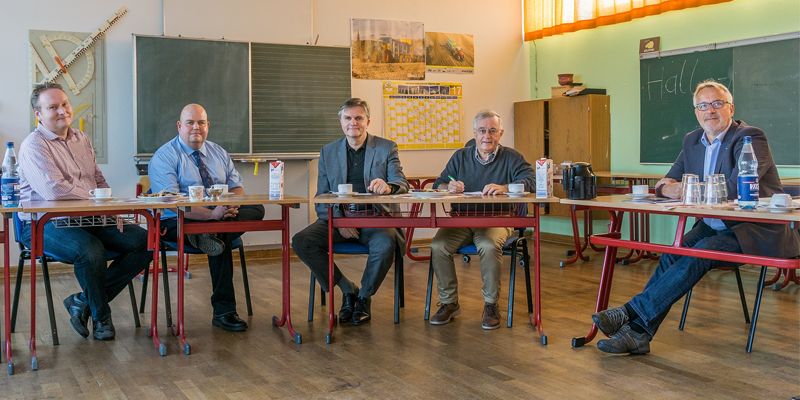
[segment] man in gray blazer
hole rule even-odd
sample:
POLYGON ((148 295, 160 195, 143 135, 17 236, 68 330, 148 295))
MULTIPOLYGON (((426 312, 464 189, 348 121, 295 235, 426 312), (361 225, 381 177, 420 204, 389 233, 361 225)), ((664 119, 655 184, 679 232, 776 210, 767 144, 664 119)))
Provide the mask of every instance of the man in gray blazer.
MULTIPOLYGON (((320 153, 318 169, 317 195, 338 191, 338 184, 351 184, 355 193, 391 194, 408 192, 408 184, 399 161, 397 145, 393 142, 367 133, 370 120, 369 107, 365 101, 357 98, 350 98, 339 109, 339 119, 345 136, 324 146, 320 153)), ((369 253, 362 279, 360 289, 335 266, 334 271, 334 285, 338 286, 343 294, 342 303, 338 318, 340 323, 363 324, 371 319, 370 299, 377 291, 391 265, 398 240, 402 246, 402 238, 395 228, 339 228, 333 232, 333 242, 352 241, 369 246, 369 253)), ((318 220, 293 236, 292 246, 298 256, 311 270, 324 289, 328 289, 328 204, 316 204, 318 220)), ((379 205, 385 211, 400 211, 397 205, 379 205)), ((335 217, 343 216, 342 210, 334 208, 335 217)))
MULTIPOLYGON (((734 107, 732 94, 725 86, 711 80, 699 83, 694 93, 695 113, 701 128, 687 134, 684 139, 682 150, 667 175, 656 184, 656 192, 668 197, 680 199, 682 174, 689 173, 704 177, 714 174, 725 174, 730 200, 737 198, 738 159, 746 136, 750 136, 758 163, 759 197, 768 197, 783 192, 776 166, 772 158, 766 136, 762 130, 733 119, 734 107)), ((597 348, 605 352, 642 354, 649 352, 649 344, 672 305, 683 296, 712 268, 738 265, 712 260, 666 254, 661 257, 658 267, 643 290, 623 306, 606 310, 591 316, 600 330, 611 338, 598 341, 597 348)), ((786 225, 751 223, 706 218, 701 220, 684 236, 683 246, 705 250, 716 250, 784 258, 800 256, 800 233, 786 225)))

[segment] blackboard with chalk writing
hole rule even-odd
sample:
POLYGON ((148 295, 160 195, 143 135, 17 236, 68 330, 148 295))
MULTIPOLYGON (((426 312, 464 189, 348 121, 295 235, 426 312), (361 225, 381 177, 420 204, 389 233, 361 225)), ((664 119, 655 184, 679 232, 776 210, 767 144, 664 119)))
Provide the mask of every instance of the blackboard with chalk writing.
POLYGON ((644 55, 640 62, 640 112, 641 124, 640 163, 672 163, 680 152, 683 135, 699 127, 692 106, 692 97, 695 86, 703 80, 714 79, 730 88, 734 96, 735 109, 734 118, 763 129, 767 135, 775 162, 779 165, 800 165, 800 32, 790 34, 660 53, 644 55))

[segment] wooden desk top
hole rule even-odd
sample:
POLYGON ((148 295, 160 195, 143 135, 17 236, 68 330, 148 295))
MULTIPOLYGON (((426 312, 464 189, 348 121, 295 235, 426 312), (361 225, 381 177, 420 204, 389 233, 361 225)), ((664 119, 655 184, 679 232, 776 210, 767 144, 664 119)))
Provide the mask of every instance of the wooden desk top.
POLYGON ((272 198, 266 194, 249 194, 241 196, 234 195, 224 196, 220 196, 218 200, 213 200, 208 199, 194 202, 186 198, 180 200, 174 203, 173 206, 187 207, 196 206, 240 205, 250 205, 265 204, 286 205, 303 204, 308 203, 308 198, 297 196, 283 196, 279 198, 272 198))
POLYGON ((629 201, 631 197, 624 195, 611 195, 609 196, 599 196, 592 200, 582 200, 560 199, 561 204, 580 205, 601 208, 612 208, 633 211, 650 211, 660 213, 698 215, 723 218, 727 217, 754 218, 765 220, 800 222, 800 210, 787 213, 775 213, 763 208, 752 210, 740 210, 731 202, 726 207, 716 206, 685 206, 678 203, 654 204, 629 201))
POLYGON ((375 203, 386 204, 401 204, 420 203, 424 204, 437 203, 558 203, 559 199, 555 197, 537 199, 533 194, 517 197, 512 197, 505 195, 488 196, 472 195, 467 196, 459 194, 433 197, 422 197, 413 195, 408 194, 386 195, 360 194, 352 196, 338 196, 334 194, 325 194, 317 196, 310 201, 315 204, 371 204, 375 203))
POLYGON ((137 210, 156 209, 174 208, 176 203, 158 202, 147 202, 137 199, 114 199, 109 201, 99 202, 92 200, 69 200, 39 201, 25 202, 21 203, 19 211, 30 213, 35 212, 55 212, 53 211, 66 212, 103 211, 137 210))

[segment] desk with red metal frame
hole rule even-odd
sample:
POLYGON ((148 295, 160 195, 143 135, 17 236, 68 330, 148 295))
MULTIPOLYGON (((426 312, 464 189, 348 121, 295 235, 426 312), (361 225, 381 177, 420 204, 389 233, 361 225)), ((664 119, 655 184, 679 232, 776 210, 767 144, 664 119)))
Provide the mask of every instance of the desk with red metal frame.
MULTIPOLYGON (((607 210, 611 216, 611 225, 609 233, 592 235, 591 239, 592 243, 606 246, 596 303, 595 312, 606 310, 609 300, 617 248, 622 247, 656 252, 711 259, 746 264, 760 265, 761 269, 751 325, 745 351, 750 352, 752 348, 766 273, 767 266, 797 270, 800 266, 800 259, 785 259, 736 253, 688 248, 681 246, 688 217, 700 218, 708 217, 747 222, 789 224, 795 228, 800 221, 800 213, 777 214, 762 210, 752 211, 733 209, 732 204, 728 209, 685 206, 674 204, 663 205, 631 202, 624 196, 617 195, 599 197, 593 200, 577 200, 561 199, 562 204, 580 205, 594 209, 607 210), (637 212, 651 214, 673 215, 679 217, 674 241, 671 245, 656 244, 622 239, 620 234, 621 220, 625 212, 637 212)), ((573 338, 572 347, 580 347, 594 339, 598 328, 593 324, 586 336, 573 338)))
POLYGON ((0 207, 0 212, 2 212, 2 227, 0 227, 0 240, 2 240, 4 263, 3 280, 4 278, 3 297, 4 304, 3 315, 3 324, 5 339, 4 346, 4 351, 7 363, 7 371, 8 375, 13 374, 12 349, 11 343, 10 316, 11 312, 10 307, 11 302, 10 297, 10 274, 9 237, 11 213, 21 211, 21 209, 16 207, 0 207))
MULTIPOLYGON (((592 222, 590 210, 583 206, 571 205, 570 214, 573 230, 573 239, 574 247, 571 257, 560 262, 560 268, 572 263, 580 259, 586 262, 589 258, 582 253, 589 247, 598 252, 604 250, 591 245, 589 238, 592 234, 592 222), (578 211, 584 211, 584 235, 581 241, 577 221, 577 215, 578 211)), ((597 171, 593 173, 599 178, 609 178, 613 180, 627 180, 627 188, 623 188, 625 193, 629 193, 633 185, 646 184, 652 187, 649 182, 662 178, 664 174, 655 174, 628 172, 597 171)), ((649 219, 646 214, 631 213, 630 218, 630 236, 646 242, 649 241, 649 219)), ((633 263, 643 258, 652 259, 658 257, 650 253, 631 249, 627 255, 616 260, 625 264, 633 263)), ((618 192, 598 187, 598 195, 620 194, 618 192)))
MULTIPOLYGON (((31 370, 38 370, 38 359, 36 351, 36 260, 44 254, 43 244, 44 224, 55 218, 64 217, 76 217, 138 215, 144 218, 148 227, 148 249, 153 250, 153 280, 157 283, 158 257, 158 248, 159 214, 161 209, 174 207, 174 203, 147 203, 137 199, 127 200, 123 199, 100 203, 90 200, 69 200, 24 202, 19 206, 25 213, 31 213, 31 225, 30 294, 31 300, 30 335, 29 348, 31 352, 31 370)), ((157 312, 157 285, 152 285, 153 298, 152 309, 153 320, 149 333, 152 337, 154 345, 163 356, 167 349, 159 339, 155 319, 157 312)), ((9 372, 14 371, 11 363, 10 340, 8 350, 9 372)))
POLYGON ((330 193, 312 198, 312 204, 328 204, 329 251, 328 330, 326 337, 326 344, 332 341, 335 318, 334 313, 333 278, 333 229, 342 227, 357 228, 436 228, 449 227, 454 228, 503 226, 501 227, 523 228, 530 227, 534 228, 533 250, 534 254, 534 271, 535 275, 534 288, 535 307, 534 312, 530 317, 530 323, 536 327, 541 340, 545 345, 547 340, 543 331, 541 317, 540 262, 540 247, 539 210, 538 203, 558 203, 558 198, 538 199, 531 195, 522 197, 496 196, 471 196, 455 195, 433 198, 416 197, 409 194, 380 196, 373 195, 369 196, 339 197, 330 193), (446 203, 474 204, 497 203, 513 203, 534 204, 533 211, 526 216, 453 217, 437 215, 437 204, 442 204, 443 210, 446 203), (414 203, 427 204, 430 208, 430 216, 395 216, 377 215, 348 218, 333 218, 333 206, 337 204, 412 204, 414 203))
MULTIPOLYGON (((420 190, 425 188, 425 187, 434 183, 438 176, 411 176, 406 178, 411 188, 411 189, 420 190)), ((406 256, 413 261, 426 261, 430 260, 430 256, 418 256, 412 253, 412 245, 414 228, 406 228, 406 256)), ((418 203, 413 203, 411 206, 411 215, 415 216, 422 211, 422 204, 418 203)))
MULTIPOLYGON (((209 200, 198 202, 183 200, 177 203, 178 225, 178 271, 184 271, 184 237, 188 234, 211 233, 225 233, 259 231, 281 231, 282 261, 282 309, 280 318, 274 315, 272 321, 274 326, 281 327, 286 327, 294 342, 300 344, 303 337, 293 328, 290 315, 290 263, 289 235, 290 231, 289 208, 299 208, 299 204, 308 202, 307 198, 294 196, 285 196, 278 198, 271 198, 266 195, 221 196, 218 200, 209 200), (260 205, 281 205, 281 218, 275 219, 232 221, 185 222, 185 216, 186 208, 201 206, 236 205, 260 205)), ((179 337, 184 354, 189 355, 191 351, 191 347, 186 338, 184 319, 184 282, 187 274, 179 274, 177 288, 177 321, 172 330, 173 334, 179 337)))

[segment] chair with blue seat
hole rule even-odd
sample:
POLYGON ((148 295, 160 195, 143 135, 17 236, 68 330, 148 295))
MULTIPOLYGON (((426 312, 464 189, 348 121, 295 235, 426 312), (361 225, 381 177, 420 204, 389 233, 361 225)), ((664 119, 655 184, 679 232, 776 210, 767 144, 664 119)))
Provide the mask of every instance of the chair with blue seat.
MULTIPOLYGON (((507 327, 511 329, 513 322, 513 315, 516 269, 517 264, 524 269, 528 313, 533 314, 533 306, 530 273, 530 255, 528 249, 527 240, 525 236, 525 228, 519 228, 514 230, 505 243, 502 248, 503 254, 511 256, 509 283, 509 296, 507 312, 507 327)), ((424 316, 424 320, 429 320, 431 299, 432 295, 433 273, 432 259, 429 263, 429 269, 426 294, 424 316)), ((462 255, 464 262, 469 264, 471 256, 479 255, 478 250, 473 242, 456 250, 456 254, 462 255)), ((527 206, 519 208, 519 215, 523 216, 527 215, 527 206)))
MULTIPOLYGON (((399 323, 399 312, 400 308, 404 308, 404 267, 403 254, 405 247, 400 238, 401 233, 398 233, 398 241, 395 250, 395 255, 394 264, 395 268, 394 281, 394 324, 399 323)), ((358 242, 350 241, 333 243, 333 254, 365 255, 369 255, 369 247, 358 242)), ((308 315, 308 321, 313 321, 315 296, 316 280, 312 272, 310 278, 308 315)), ((326 298, 324 289, 320 286, 321 305, 326 305, 326 298)))
MULTIPOLYGON (((178 251, 178 242, 167 241, 162 239, 160 243, 162 274, 164 285, 165 308, 166 314, 167 326, 172 326, 172 322, 171 307, 169 299, 168 271, 166 255, 166 251, 178 251)), ((249 284, 247 273, 245 253, 242 238, 238 237, 231 242, 231 249, 238 250, 241 267, 248 316, 253 316, 249 284)), ((205 254, 203 251, 192 246, 186 241, 184 241, 184 266, 186 266, 184 273, 187 279, 191 279, 191 275, 188 269, 189 254, 197 255, 205 254)), ((146 270, 142 280, 142 297, 139 312, 144 312, 145 306, 145 295, 149 278, 146 270)))
MULTIPOLYGON (((13 217, 15 240, 18 244, 20 253, 14 295, 12 305, 12 310, 10 324, 10 331, 14 333, 19 302, 19 298, 25 261, 31 259, 31 251, 20 240, 22 232, 22 223, 17 213, 13 213, 13 217)), ((58 262, 68 264, 68 262, 59 259, 48 253, 45 247, 44 255, 40 260, 48 310, 52 337, 54 346, 59 344, 57 328, 55 319, 49 273, 48 262, 58 262)), ((129 281, 128 288, 133 311, 135 326, 141 327, 139 316, 136 307, 136 300, 133 285, 129 281)), ((106 260, 112 260, 121 254, 111 251, 106 251, 106 260)))

